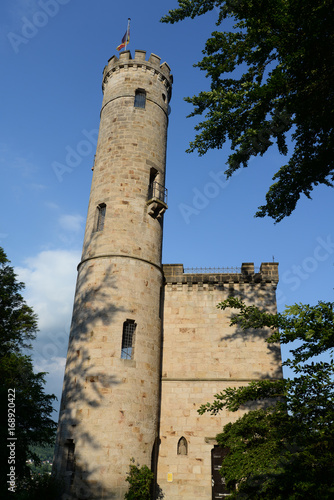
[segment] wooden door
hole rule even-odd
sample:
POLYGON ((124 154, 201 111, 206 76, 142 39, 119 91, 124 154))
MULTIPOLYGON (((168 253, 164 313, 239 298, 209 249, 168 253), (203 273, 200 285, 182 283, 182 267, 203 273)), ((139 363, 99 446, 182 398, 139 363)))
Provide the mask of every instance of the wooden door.
POLYGON ((224 458, 228 452, 228 448, 222 448, 216 444, 211 452, 212 477, 212 500, 216 500, 224 498, 229 496, 225 483, 224 479, 219 472, 224 458))

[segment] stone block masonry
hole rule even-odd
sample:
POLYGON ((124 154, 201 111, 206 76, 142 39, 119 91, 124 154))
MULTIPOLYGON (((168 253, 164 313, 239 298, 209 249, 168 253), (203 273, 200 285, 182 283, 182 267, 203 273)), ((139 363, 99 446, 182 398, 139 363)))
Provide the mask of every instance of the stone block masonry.
POLYGON ((168 205, 156 196, 153 210, 148 198, 151 185, 157 183, 161 193, 165 192, 165 173, 168 112, 172 81, 169 66, 152 53, 146 62, 145 51, 136 51, 133 60, 128 50, 118 56, 112 56, 103 72, 103 102, 81 262, 78 267, 78 274, 55 453, 54 472, 64 483, 64 494, 67 500, 91 499, 116 500, 123 499, 128 487, 126 479, 132 457, 142 465, 155 466, 152 455, 158 432, 158 419, 160 399, 161 346, 161 307, 160 300, 163 278, 161 259, 162 239, 162 215, 168 205))
POLYGON ((253 380, 282 378, 280 349, 279 345, 265 344, 265 333, 256 331, 246 335, 237 328, 229 326, 231 311, 217 309, 217 304, 231 295, 241 298, 248 305, 253 304, 272 312, 276 311, 275 291, 278 281, 278 263, 262 263, 259 273, 254 271, 254 263, 244 263, 238 273, 184 273, 182 264, 164 265, 165 289, 164 304, 163 352, 160 437, 161 442, 158 466, 158 482, 165 494, 165 500, 208 500, 212 498, 211 451, 215 443, 215 436, 222 431, 224 425, 242 416, 242 410, 232 414, 224 410, 218 416, 200 415, 196 412, 200 405, 214 399, 214 395, 228 387, 239 387, 253 380), (187 455, 178 454, 178 443, 182 437, 187 439, 187 455))
POLYGON ((227 387, 238 387, 252 380, 282 377, 279 346, 265 344, 263 332, 253 331, 247 335, 229 326, 231 312, 218 310, 216 305, 230 295, 238 296, 248 304, 254 304, 270 311, 276 311, 275 291, 278 280, 278 264, 264 262, 258 272, 252 263, 243 263, 239 272, 207 272, 185 273, 182 264, 161 265, 164 212, 168 209, 165 182, 168 112, 173 80, 168 63, 161 64, 158 56, 137 50, 134 58, 126 51, 110 59, 103 72, 103 100, 82 255, 79 265, 59 420, 53 472, 63 483, 62 500, 123 500, 128 487, 126 480, 131 458, 152 468, 165 495, 165 500, 208 500, 212 498, 211 451, 224 424, 242 416, 243 410, 231 415, 226 411, 215 417, 198 415, 197 409, 227 387))

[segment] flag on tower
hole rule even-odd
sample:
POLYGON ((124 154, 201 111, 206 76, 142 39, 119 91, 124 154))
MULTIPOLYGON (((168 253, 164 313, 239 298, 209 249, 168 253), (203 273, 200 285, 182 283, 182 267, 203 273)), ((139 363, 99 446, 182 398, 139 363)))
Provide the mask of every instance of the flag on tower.
POLYGON ((121 44, 118 46, 117 46, 116 50, 119 51, 124 48, 126 49, 127 45, 129 44, 130 38, 130 17, 128 20, 128 24, 126 32, 123 37, 122 40, 121 44))

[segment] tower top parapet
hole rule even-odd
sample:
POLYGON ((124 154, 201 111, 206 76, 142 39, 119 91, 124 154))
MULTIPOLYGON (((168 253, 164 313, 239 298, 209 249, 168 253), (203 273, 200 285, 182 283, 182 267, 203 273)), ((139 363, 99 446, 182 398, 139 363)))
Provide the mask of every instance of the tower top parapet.
POLYGON ((278 271, 278 263, 274 262, 272 263, 262 263, 259 270, 255 270, 253 263, 243 263, 241 268, 220 269, 212 269, 208 268, 192 270, 194 272, 186 272, 182 264, 163 264, 163 270, 166 283, 217 283, 270 283, 276 286, 279 280, 278 271))
POLYGON ((160 65, 161 58, 155 54, 151 53, 148 60, 146 60, 146 51, 142 50, 135 50, 135 57, 132 59, 131 53, 129 50, 121 52, 119 56, 113 55, 109 60, 103 71, 103 83, 102 87, 104 91, 104 86, 108 78, 112 77, 113 73, 122 70, 127 70, 131 68, 138 69, 142 69, 145 71, 151 71, 155 74, 157 74, 159 79, 163 82, 167 89, 169 98, 170 100, 173 77, 169 66, 165 61, 160 65))

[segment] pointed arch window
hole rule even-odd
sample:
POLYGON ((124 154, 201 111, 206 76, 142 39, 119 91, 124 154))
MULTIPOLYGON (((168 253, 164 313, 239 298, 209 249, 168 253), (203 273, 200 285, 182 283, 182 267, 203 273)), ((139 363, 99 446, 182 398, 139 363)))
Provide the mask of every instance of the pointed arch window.
POLYGON ((134 337, 136 326, 135 320, 127 319, 123 324, 122 344, 121 353, 121 359, 133 359, 134 337))
POLYGON ((145 109, 146 101, 146 91, 143 89, 137 89, 135 92, 134 107, 139 108, 145 109))
POLYGON ((96 232, 101 231, 103 230, 105 221, 106 209, 106 204, 104 203, 102 203, 97 206, 97 213, 95 229, 96 232))
POLYGON ((188 444, 186 438, 183 437, 182 436, 178 442, 177 449, 177 454, 180 455, 188 455, 188 444))

